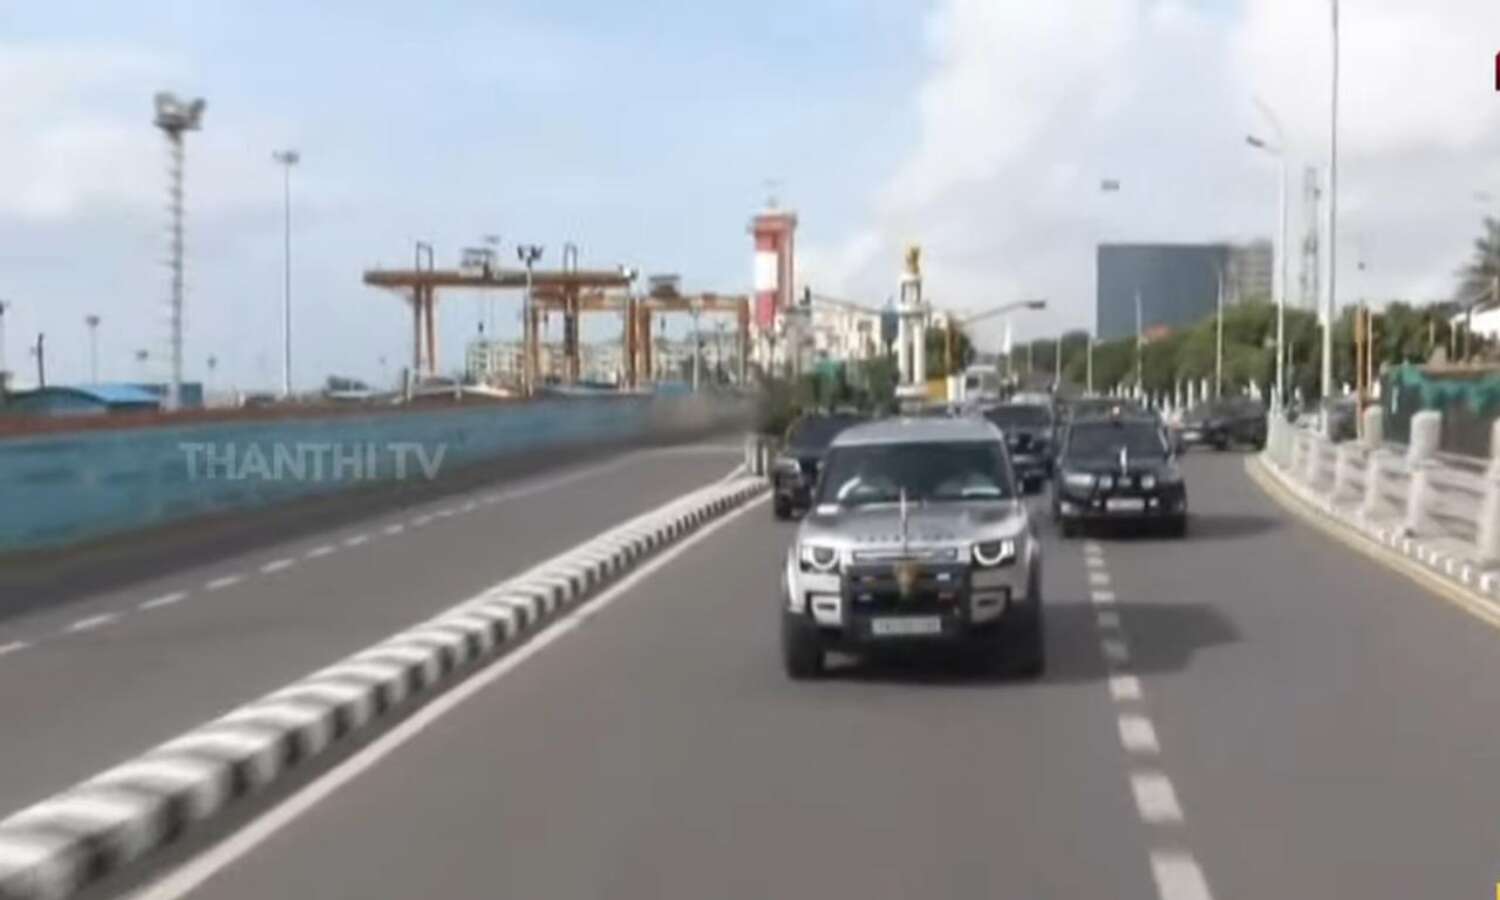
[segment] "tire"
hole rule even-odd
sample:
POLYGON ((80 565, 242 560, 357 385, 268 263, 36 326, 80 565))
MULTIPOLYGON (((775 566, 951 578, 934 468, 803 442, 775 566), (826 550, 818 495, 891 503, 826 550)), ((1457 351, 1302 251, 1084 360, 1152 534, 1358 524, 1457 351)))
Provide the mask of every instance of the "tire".
POLYGON ((1046 671, 1046 655, 1044 617, 1039 579, 1033 579, 1028 588, 1030 613, 1020 627, 1014 643, 1018 656, 1014 670, 1019 677, 1030 680, 1040 678, 1046 671))
POLYGON ((787 521, 792 517, 790 503, 779 498, 773 499, 773 506, 772 510, 774 519, 778 521, 787 521))
POLYGON ((1060 516, 1057 520, 1057 525, 1060 536, 1065 539, 1071 539, 1077 536, 1079 532, 1079 524, 1075 521, 1060 516))
POLYGON ((789 613, 784 613, 782 627, 782 645, 784 669, 788 677, 798 681, 820 678, 825 672, 825 651, 815 627, 809 625, 799 617, 789 613))
POLYGON ((1175 538, 1186 538, 1188 527, 1188 521, 1186 513, 1169 519, 1166 526, 1166 531, 1169 536, 1175 538))

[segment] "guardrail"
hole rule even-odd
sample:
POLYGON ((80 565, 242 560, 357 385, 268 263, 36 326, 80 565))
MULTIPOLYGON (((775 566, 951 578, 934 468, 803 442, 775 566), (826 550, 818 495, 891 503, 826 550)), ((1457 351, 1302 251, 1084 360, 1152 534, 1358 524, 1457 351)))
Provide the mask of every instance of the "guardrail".
POLYGON ((1421 411, 1411 418, 1411 440, 1403 449, 1382 443, 1382 411, 1377 407, 1366 410, 1363 440, 1335 444, 1314 430, 1298 427, 1272 416, 1266 452, 1269 461, 1331 506, 1343 507, 1368 523, 1392 522, 1407 537, 1441 538, 1458 543, 1480 566, 1500 565, 1500 420, 1491 427, 1491 458, 1482 460, 1437 452, 1442 414, 1436 411, 1421 411))

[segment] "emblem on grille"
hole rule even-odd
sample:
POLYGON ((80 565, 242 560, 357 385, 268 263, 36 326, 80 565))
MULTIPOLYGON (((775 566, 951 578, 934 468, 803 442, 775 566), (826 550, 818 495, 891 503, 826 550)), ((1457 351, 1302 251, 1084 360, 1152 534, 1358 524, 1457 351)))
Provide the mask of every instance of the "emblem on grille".
POLYGON ((907 562, 902 562, 895 566, 894 573, 900 595, 904 600, 910 597, 914 589, 919 569, 915 563, 907 562))

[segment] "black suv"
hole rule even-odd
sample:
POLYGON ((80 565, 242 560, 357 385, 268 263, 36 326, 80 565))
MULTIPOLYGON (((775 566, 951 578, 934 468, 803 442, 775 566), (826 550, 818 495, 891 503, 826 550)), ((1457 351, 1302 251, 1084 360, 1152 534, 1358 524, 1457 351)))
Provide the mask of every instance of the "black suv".
POLYGON ((1123 521, 1164 526, 1174 537, 1186 534, 1188 509, 1186 489, 1170 441, 1159 421, 1153 417, 1123 415, 1075 422, 1067 427, 1056 463, 1052 510, 1062 536, 1071 538, 1084 525, 1092 522, 1123 521))
POLYGON ((1233 398, 1212 401, 1195 407, 1184 416, 1180 429, 1179 437, 1183 446, 1207 445, 1221 451, 1226 450, 1235 444, 1246 445, 1259 449, 1265 445, 1267 430, 1267 410, 1261 403, 1250 398, 1233 398))
POLYGON ((849 414, 811 414, 800 417, 789 427, 781 453, 775 460, 771 474, 773 491, 773 514, 776 519, 785 520, 808 508, 812 489, 817 479, 823 457, 834 438, 846 428, 865 420, 861 416, 849 414))
POLYGON ((1054 445, 1056 426, 1052 409, 1047 406, 1028 404, 1001 404, 984 409, 983 416, 999 428, 1005 436, 1015 476, 1030 491, 1038 489, 1052 474, 1054 462, 1054 445))

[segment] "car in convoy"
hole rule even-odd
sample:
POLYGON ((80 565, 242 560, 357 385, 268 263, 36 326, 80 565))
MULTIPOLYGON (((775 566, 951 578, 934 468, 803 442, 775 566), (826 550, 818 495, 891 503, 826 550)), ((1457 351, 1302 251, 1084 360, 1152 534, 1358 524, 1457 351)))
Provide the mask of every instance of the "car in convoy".
POLYGON ((1210 446, 1222 452, 1237 444, 1261 449, 1266 441, 1268 417, 1265 406, 1252 398, 1225 398, 1201 404, 1189 410, 1182 419, 1177 437, 1183 447, 1210 446))
POLYGON ((1032 677, 1045 667, 1041 594, 1041 550, 1026 505, 1018 493, 1001 432, 984 419, 895 418, 856 426, 838 435, 828 452, 809 514, 802 520, 785 559, 781 588, 783 664, 790 678, 811 678, 823 673, 827 651, 861 654, 926 649, 1010 666, 1032 677))
POLYGON ((798 512, 806 510, 823 456, 830 444, 839 433, 852 424, 864 421, 863 417, 850 413, 821 414, 817 413, 799 416, 788 429, 781 451, 774 460, 771 475, 773 494, 773 516, 780 520, 788 519, 798 512))
POLYGON ((1117 415, 1080 420, 1068 424, 1057 458, 1053 485, 1052 512, 1062 537, 1072 537, 1086 524, 1101 522, 1123 522, 1135 525, 1163 527, 1174 536, 1186 535, 1188 516, 1187 491, 1174 448, 1158 418, 1123 412, 1117 415))
POLYGON ((1056 429, 1056 423, 1051 406, 1008 403, 988 407, 983 410, 983 417, 999 428, 1005 436, 1013 470, 1019 482, 1029 491, 1039 488, 1052 475, 1056 429))

